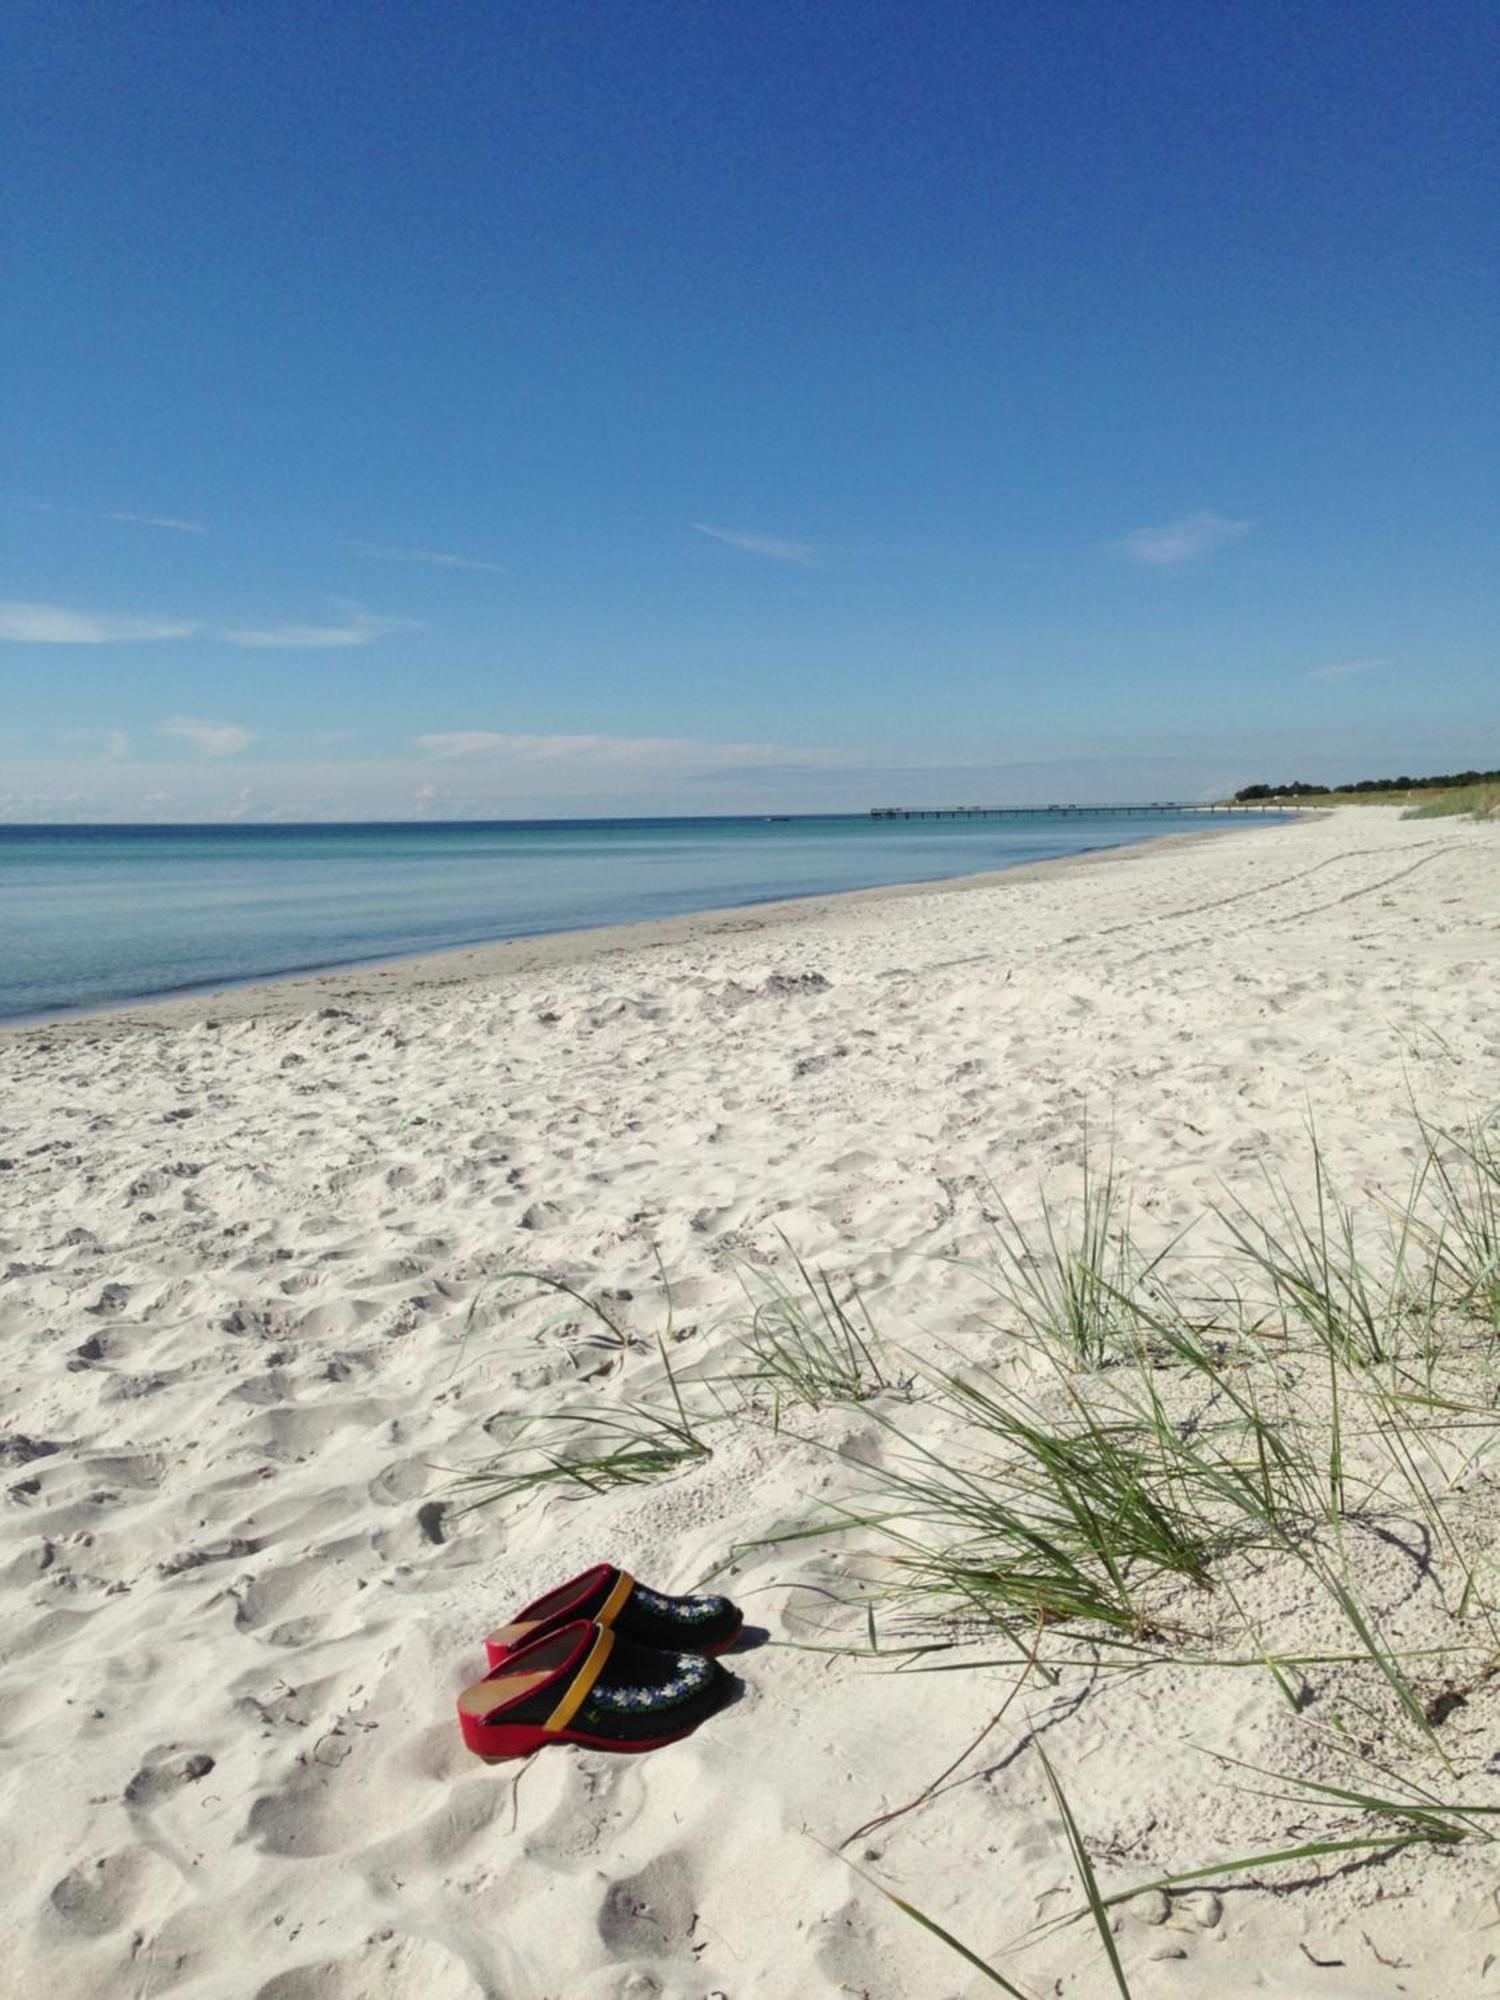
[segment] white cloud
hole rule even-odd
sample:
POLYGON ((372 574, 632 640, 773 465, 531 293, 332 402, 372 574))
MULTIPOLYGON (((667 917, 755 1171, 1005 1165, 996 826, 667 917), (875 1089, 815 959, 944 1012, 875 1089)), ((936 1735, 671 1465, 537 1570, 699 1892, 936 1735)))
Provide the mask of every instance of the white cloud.
POLYGON ((162 725, 162 733, 187 741, 204 756, 217 757, 231 754, 246 747, 253 739, 251 731, 239 726, 185 717, 173 717, 162 725))
POLYGON ((128 754, 129 746, 127 736, 121 731, 115 730, 110 732, 108 739, 107 754, 110 760, 117 761, 124 759, 128 754))
POLYGON ((114 522, 145 525, 160 529, 203 536, 207 531, 203 524, 179 518, 149 515, 123 510, 106 512, 101 518, 114 522))
POLYGON ((815 559, 815 551, 812 546, 776 537, 731 531, 696 522, 691 524, 695 531, 739 550, 797 566, 811 566, 815 559))
POLYGON ((416 548, 390 547, 356 543, 354 547, 358 553, 375 559, 421 565, 449 570, 503 575, 508 573, 504 565, 491 561, 447 552, 416 548))
POLYGON ((413 739, 419 747, 438 757, 450 758, 496 753, 530 760, 568 758, 585 756, 630 757, 677 746, 679 739, 634 739, 595 734, 525 734, 484 731, 460 731, 423 734, 413 739))
POLYGON ((81 612, 54 605, 19 601, 0 601, 0 640, 39 644, 91 645, 184 639, 201 629, 194 622, 123 614, 81 612))
POLYGON ((529 734, 474 730, 424 733, 413 739, 418 748, 437 758, 456 759, 484 756, 523 766, 560 763, 597 768, 638 767, 685 777, 695 772, 707 775, 726 765, 739 769, 792 769, 841 767, 861 760, 846 754, 800 750, 770 743, 720 743, 668 737, 633 738, 596 734, 529 734))
POLYGON ((202 636, 250 650, 316 650, 358 648, 396 631, 419 629, 413 621, 375 615, 358 606, 345 606, 339 623, 265 626, 218 626, 167 617, 80 611, 61 606, 25 601, 0 601, 0 640, 20 643, 85 645, 152 642, 202 636))
POLYGON ((401 630, 417 629, 412 621, 377 616, 351 606, 341 623, 332 625, 288 625, 264 627, 224 627, 217 635, 234 646, 251 650, 323 650, 362 647, 387 634, 401 630))
POLYGON ((1253 523, 1228 519, 1211 510, 1199 510, 1163 526, 1137 528, 1126 535, 1117 545, 1119 552, 1143 567, 1170 569, 1188 566, 1220 548, 1238 541, 1250 532, 1253 523))
POLYGON ((485 731, 460 731, 421 734, 413 739, 418 747, 433 755, 446 758, 461 757, 504 748, 514 740, 504 735, 485 731))
POLYGON ((1389 666, 1392 661, 1384 658, 1370 658, 1328 664, 1310 671, 1306 677, 1313 681, 1336 681, 1357 676, 1389 666))

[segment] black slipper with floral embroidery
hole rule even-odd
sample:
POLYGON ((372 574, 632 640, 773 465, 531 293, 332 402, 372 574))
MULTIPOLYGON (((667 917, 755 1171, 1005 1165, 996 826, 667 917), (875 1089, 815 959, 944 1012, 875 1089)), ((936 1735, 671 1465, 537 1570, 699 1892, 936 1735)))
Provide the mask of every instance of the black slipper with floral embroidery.
POLYGON ((526 1755, 553 1742, 606 1750, 645 1751, 688 1735, 730 1698, 737 1683, 720 1665, 700 1654, 665 1653, 641 1646, 590 1620, 572 1622, 516 1649, 492 1673, 460 1694, 457 1713, 466 1745, 489 1762, 526 1755))
POLYGON ((589 1619, 638 1644, 670 1652, 719 1653, 735 1642, 743 1626, 742 1612, 722 1596, 673 1597, 653 1591, 613 1565, 599 1564, 525 1607, 507 1624, 488 1635, 485 1646, 491 1667, 498 1667, 519 1648, 571 1621, 589 1619))

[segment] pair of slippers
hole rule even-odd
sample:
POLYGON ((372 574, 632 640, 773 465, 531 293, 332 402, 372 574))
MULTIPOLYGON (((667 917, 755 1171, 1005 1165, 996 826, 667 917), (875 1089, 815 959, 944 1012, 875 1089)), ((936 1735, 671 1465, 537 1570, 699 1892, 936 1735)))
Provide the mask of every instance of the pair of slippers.
POLYGON ((673 1597, 652 1591, 613 1565, 599 1564, 527 1606, 485 1640, 491 1671, 457 1699, 460 1726, 466 1746, 488 1762, 524 1756, 551 1743, 573 1743, 598 1750, 645 1751, 688 1735, 731 1697, 736 1682, 712 1657, 738 1640, 744 1622, 739 1609, 723 1596, 673 1597))

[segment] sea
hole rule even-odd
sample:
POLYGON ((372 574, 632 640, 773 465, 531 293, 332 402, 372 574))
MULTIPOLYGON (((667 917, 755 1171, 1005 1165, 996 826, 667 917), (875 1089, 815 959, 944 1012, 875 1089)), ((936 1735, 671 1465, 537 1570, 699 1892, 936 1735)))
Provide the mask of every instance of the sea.
POLYGON ((970 821, 873 819, 870 815, 314 825, 0 826, 0 1020, 33 1018, 455 947, 860 888, 949 878, 1134 842, 1176 831, 1245 825, 1242 817, 1170 813, 1146 817, 1111 813, 1080 817, 1019 815, 970 821))

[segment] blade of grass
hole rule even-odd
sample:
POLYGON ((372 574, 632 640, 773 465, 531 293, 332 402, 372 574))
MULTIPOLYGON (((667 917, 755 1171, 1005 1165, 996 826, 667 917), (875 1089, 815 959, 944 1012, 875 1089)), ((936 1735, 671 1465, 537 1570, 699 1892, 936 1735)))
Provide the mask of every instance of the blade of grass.
MULTIPOLYGON (((1018 1986, 986 1961, 933 1918, 896 1894, 862 1868, 844 1856, 836 1856, 857 1876, 906 1916, 936 1937, 950 1950, 1014 2000, 1037 2000, 1036 1994, 1018 1986)), ((824 1851, 833 1854, 834 1850, 825 1847, 824 1851)))
POLYGON ((1067 1798, 1043 1747, 1038 1741, 1034 1746, 1043 1766, 1049 1787, 1062 1819, 1075 1867, 1082 1883, 1092 1917, 1122 2000, 1132 2000, 1125 1975, 1088 1852, 1067 1798))

